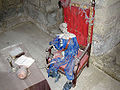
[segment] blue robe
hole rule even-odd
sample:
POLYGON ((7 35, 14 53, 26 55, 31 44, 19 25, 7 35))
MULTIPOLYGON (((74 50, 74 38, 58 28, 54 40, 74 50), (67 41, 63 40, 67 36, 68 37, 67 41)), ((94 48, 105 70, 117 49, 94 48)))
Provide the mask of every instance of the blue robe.
MULTIPOLYGON (((77 41, 77 39, 78 38, 75 37, 71 38, 71 39, 67 49, 64 51, 64 58, 59 58, 61 57, 55 58, 54 58, 50 61, 53 62, 51 61, 55 61, 57 62, 53 65, 52 63, 50 66, 48 70, 47 69, 48 75, 49 77, 50 72, 54 72, 56 75, 54 76, 57 76, 59 67, 63 65, 67 64, 67 65, 64 70, 65 72, 65 74, 68 80, 73 80, 74 78, 73 71, 75 63, 75 59, 74 56, 78 54, 79 45, 77 41)), ((65 49, 66 46, 69 39, 58 38, 60 37, 58 35, 54 40, 49 43, 50 45, 53 44, 57 50, 60 50, 65 49), (63 46, 61 46, 61 45, 61 40, 63 44, 63 46)))

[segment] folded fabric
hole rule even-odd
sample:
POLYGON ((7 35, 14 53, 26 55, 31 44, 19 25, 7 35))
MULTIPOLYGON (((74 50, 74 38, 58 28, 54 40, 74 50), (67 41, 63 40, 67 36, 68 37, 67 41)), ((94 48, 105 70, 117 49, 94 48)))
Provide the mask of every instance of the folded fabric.
MULTIPOLYGON (((54 73, 58 74, 58 70, 60 66, 67 64, 67 65, 64 70, 65 72, 65 74, 68 80, 73 80, 74 78, 73 71, 75 64, 75 60, 74 56, 78 54, 79 45, 77 41, 77 39, 78 38, 74 37, 72 38, 71 38, 70 42, 67 48, 64 52, 64 57, 62 57, 62 58, 58 56, 57 58, 57 56, 53 58, 50 62, 56 61, 56 63, 52 64, 54 63, 52 63, 47 71, 48 73, 48 77, 50 74, 50 72, 56 72, 54 73)), ((53 44, 58 51, 66 48, 66 47, 68 40, 68 39, 59 38, 59 36, 57 36, 54 40, 49 43, 52 44, 53 44), (61 40, 63 45, 61 47, 60 43, 61 45, 61 40)))

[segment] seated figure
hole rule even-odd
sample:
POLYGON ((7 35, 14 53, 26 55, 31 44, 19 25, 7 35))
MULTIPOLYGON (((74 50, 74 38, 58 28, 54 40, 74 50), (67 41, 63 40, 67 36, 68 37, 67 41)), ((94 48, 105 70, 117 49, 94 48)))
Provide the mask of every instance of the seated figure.
POLYGON ((59 28, 60 28, 63 33, 62 34, 58 34, 56 38, 52 41, 49 44, 54 46, 55 48, 56 50, 57 48, 57 54, 54 54, 54 55, 51 61, 49 62, 51 63, 48 70, 47 69, 48 75, 49 76, 56 77, 56 82, 60 76, 58 72, 59 67, 63 65, 66 65, 65 70, 64 68, 65 74, 68 80, 73 80, 74 78, 73 71, 75 64, 76 60, 75 57, 78 53, 79 45, 77 41, 77 39, 75 35, 71 33, 67 32, 67 25, 66 23, 62 23, 59 28))

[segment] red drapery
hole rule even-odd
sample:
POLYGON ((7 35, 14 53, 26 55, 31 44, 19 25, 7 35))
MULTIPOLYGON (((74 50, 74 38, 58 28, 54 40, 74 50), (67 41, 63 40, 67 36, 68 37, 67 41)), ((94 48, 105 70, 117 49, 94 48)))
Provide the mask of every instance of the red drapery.
MULTIPOLYGON (((89 23, 86 21, 89 21, 85 18, 85 14, 82 9, 78 8, 80 7, 72 6, 71 7, 69 6, 65 7, 64 8, 64 22, 68 24, 68 31, 75 34, 77 38, 79 45, 86 46, 88 42, 88 29, 89 23)), ((90 9, 85 9, 86 14, 89 18, 90 9)), ((91 37, 90 44, 92 41, 93 28, 93 24, 91 27, 92 32, 91 30, 91 37)), ((94 12, 93 15, 94 17, 94 12)))

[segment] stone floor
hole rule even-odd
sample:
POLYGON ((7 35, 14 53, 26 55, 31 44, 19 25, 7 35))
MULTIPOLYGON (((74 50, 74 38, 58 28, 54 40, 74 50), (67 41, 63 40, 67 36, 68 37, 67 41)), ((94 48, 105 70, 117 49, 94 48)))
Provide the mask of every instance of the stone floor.
MULTIPOLYGON (((47 34, 38 28, 37 26, 30 22, 26 22, 28 23, 23 23, 16 26, 12 28, 8 31, 1 34, 0 35, 0 49, 1 49, 13 44, 20 43, 22 42, 24 46, 28 49, 31 55, 36 59, 38 67, 40 68, 45 77, 48 81, 52 90, 62 90, 62 88, 64 84, 67 80, 66 80, 65 76, 61 75, 61 76, 60 80, 56 83, 54 83, 54 79, 50 78, 47 77, 47 73, 45 67, 44 69, 45 63, 45 50, 48 46, 48 42, 53 39, 52 38, 52 37, 47 34)), ((92 65, 91 64, 89 68, 85 68, 78 79, 77 85, 76 87, 71 89, 72 90, 119 90, 120 88, 120 82, 117 81, 106 74, 94 66, 92 65)))

